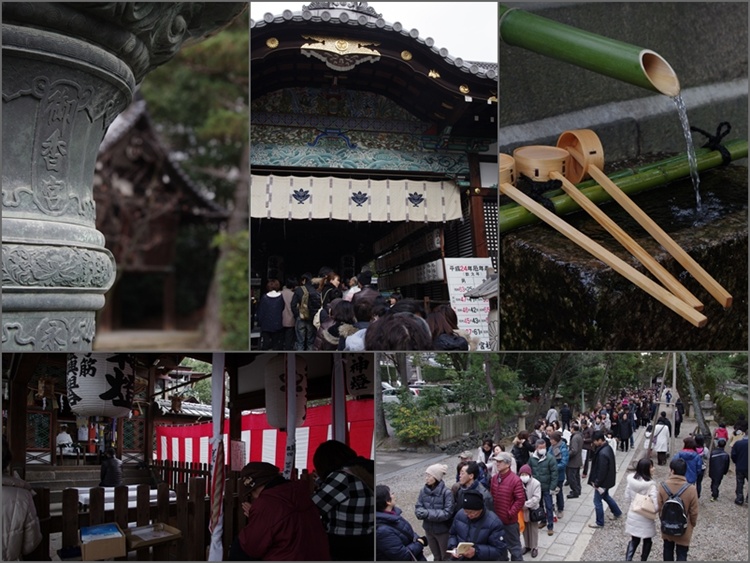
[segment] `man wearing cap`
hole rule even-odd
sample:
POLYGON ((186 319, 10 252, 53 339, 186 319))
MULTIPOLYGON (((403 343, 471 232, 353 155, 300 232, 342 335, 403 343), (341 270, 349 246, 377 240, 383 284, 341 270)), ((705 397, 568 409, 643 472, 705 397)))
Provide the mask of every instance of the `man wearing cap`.
POLYGON ((459 486, 456 491, 454 512, 459 512, 462 506, 463 496, 467 491, 474 490, 478 491, 483 496, 485 508, 490 512, 494 512, 493 500, 491 494, 480 482, 480 470, 477 461, 472 461, 462 467, 459 474, 459 486))
POLYGON ((443 480, 448 470, 447 464, 434 464, 427 468, 425 474, 425 485, 420 492, 415 508, 415 514, 418 519, 423 521, 423 526, 428 543, 436 561, 443 560, 446 556, 450 527, 452 523, 454 510, 454 499, 450 488, 446 486, 443 480))
POLYGON ((461 543, 465 542, 473 544, 460 554, 454 551, 450 554, 453 560, 459 559, 477 561, 495 561, 500 560, 506 550, 503 525, 499 518, 491 511, 487 510, 481 493, 475 490, 467 490, 462 497, 461 508, 456 515, 450 530, 450 535, 448 543, 448 551, 453 550, 461 543))
POLYGON ((240 494, 243 499, 242 508, 248 519, 247 524, 230 548, 230 560, 308 561, 328 561, 330 557, 327 537, 317 508, 312 502, 307 484, 303 481, 290 482, 283 477, 276 466, 265 462, 251 462, 242 469, 240 476, 240 494))
MULTIPOLYGON (((503 523, 505 543, 510 554, 510 561, 522 561, 523 557, 518 516, 519 511, 523 508, 526 500, 524 487, 518 475, 511 471, 512 456, 504 451, 495 455, 495 461, 498 471, 491 481, 491 492, 495 513, 503 523)), ((500 560, 508 561, 508 554, 504 552, 500 560)))

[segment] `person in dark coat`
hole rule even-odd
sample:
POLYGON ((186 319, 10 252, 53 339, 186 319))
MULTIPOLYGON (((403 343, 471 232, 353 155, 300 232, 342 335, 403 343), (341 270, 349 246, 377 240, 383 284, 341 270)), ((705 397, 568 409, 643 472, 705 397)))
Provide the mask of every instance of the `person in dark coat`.
POLYGON ((724 477, 728 472, 730 465, 730 456, 725 450, 726 440, 722 438, 717 441, 717 446, 711 451, 709 459, 709 476, 711 480, 711 487, 712 501, 717 501, 719 494, 719 488, 724 477))
POLYGON ((592 437, 592 442, 595 449, 593 455, 591 471, 587 482, 594 487, 594 504, 596 516, 596 523, 588 526, 594 528, 602 528, 604 524, 604 514, 602 501, 606 502, 612 512, 611 518, 616 519, 622 517, 622 512, 616 502, 609 494, 609 489, 616 485, 616 461, 614 452, 607 442, 602 431, 596 431, 592 437))
POLYGON ((744 484, 748 479, 748 437, 745 432, 745 435, 734 443, 731 450, 731 458, 735 465, 736 481, 735 504, 739 506, 743 505, 745 499, 744 494, 744 484))
POLYGON ((684 405, 679 396, 675 403, 676 410, 674 415, 675 419, 675 437, 679 437, 681 424, 684 418, 684 414, 685 410, 684 405))
POLYGON ((261 350, 284 350, 284 336, 283 315, 285 307, 285 302, 282 293, 280 292, 281 286, 279 281, 275 279, 269 279, 267 283, 267 292, 260 299, 257 310, 257 314, 258 322, 261 333, 261 350))
POLYGON ((535 446, 530 439, 529 432, 525 430, 519 432, 512 442, 513 446, 511 452, 516 461, 516 465, 520 472, 520 467, 527 464, 531 453, 535 450, 535 446))
POLYGON ((116 458, 116 453, 114 448, 108 447, 105 453, 105 459, 102 463, 100 471, 100 487, 116 487, 122 485, 122 461, 116 458))
POLYGON ((392 561, 425 561, 426 559, 423 553, 424 548, 427 544, 426 536, 418 537, 410 524, 402 515, 402 510, 395 506, 395 501, 389 488, 385 485, 377 485, 375 506, 376 510, 376 558, 379 562, 383 560, 392 561))
POLYGON ((630 441, 634 431, 633 420, 633 416, 628 406, 623 408, 623 413, 620 419, 619 430, 619 447, 625 452, 629 452, 630 441))
POLYGON ((445 485, 444 478, 448 470, 446 464, 435 464, 428 467, 425 472, 425 485, 420 492, 415 508, 415 516, 423 522, 423 526, 427 540, 435 561, 440 561, 447 558, 447 548, 450 527, 452 522, 454 511, 454 498, 451 489, 445 485))
POLYGON ((474 490, 478 491, 483 497, 486 509, 490 512, 494 512, 493 498, 490 493, 482 484, 480 480, 481 475, 479 465, 476 461, 470 461, 460 469, 458 482, 459 486, 455 492, 455 496, 454 513, 460 512, 463 500, 463 496, 467 491, 474 490))
POLYGON ((250 462, 242 470, 240 476, 240 495, 244 500, 242 507, 247 519, 246 525, 230 548, 229 560, 311 561, 329 561, 330 555, 327 538, 318 510, 311 500, 307 484, 301 480, 293 482, 284 478, 276 466, 265 462, 250 462))
POLYGON ((571 426, 571 433, 569 449, 569 458, 566 470, 566 477, 571 490, 566 498, 571 499, 580 497, 582 491, 580 470, 583 463, 583 458, 584 440, 580 428, 579 423, 573 422, 571 426))
POLYGON ((486 509, 481 493, 473 490, 467 492, 463 495, 461 509, 457 512, 450 530, 448 545, 448 550, 454 550, 460 543, 465 542, 473 544, 466 551, 459 554, 453 552, 451 556, 453 560, 460 559, 474 561, 498 561, 505 552, 506 548, 503 525, 501 521, 493 512, 486 509))
POLYGON ((562 424, 561 429, 562 430, 570 429, 570 423, 572 419, 573 415, 572 411, 569 407, 568 403, 564 403, 564 404, 560 411, 560 419, 562 424))

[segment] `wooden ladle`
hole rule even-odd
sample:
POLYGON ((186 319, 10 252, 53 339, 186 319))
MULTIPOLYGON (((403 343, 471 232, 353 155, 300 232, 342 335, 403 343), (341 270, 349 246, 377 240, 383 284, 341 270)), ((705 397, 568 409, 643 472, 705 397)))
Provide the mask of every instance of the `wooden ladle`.
POLYGON ((705 326, 707 319, 704 315, 637 270, 592 239, 573 227, 555 214, 536 202, 509 183, 500 183, 500 193, 509 197, 564 235, 579 246, 612 268, 653 297, 697 327, 705 326))
POLYGON ((732 296, 676 242, 603 172, 600 167, 603 163, 603 152, 601 142, 593 131, 585 129, 565 131, 558 139, 557 146, 567 150, 572 158, 566 177, 573 183, 579 182, 588 174, 648 232, 726 309, 732 304, 732 296))

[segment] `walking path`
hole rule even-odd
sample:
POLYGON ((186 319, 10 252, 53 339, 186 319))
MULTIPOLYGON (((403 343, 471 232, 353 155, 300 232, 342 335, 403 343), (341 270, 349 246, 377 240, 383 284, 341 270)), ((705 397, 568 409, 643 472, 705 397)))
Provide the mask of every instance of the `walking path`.
MULTIPOLYGON (((376 483, 389 486, 398 506, 403 509, 403 516, 409 521, 416 532, 423 533, 422 522, 416 519, 413 508, 416 502, 419 491, 424 482, 424 469, 435 463, 445 463, 448 467, 448 473, 445 478, 446 484, 450 486, 455 480, 455 468, 458 461, 456 456, 441 456, 412 454, 396 452, 376 452, 376 483)), ((586 484, 586 480, 582 480, 582 495, 576 499, 566 499, 565 504, 564 516, 555 523, 553 536, 548 536, 545 530, 539 530, 538 557, 532 560, 529 553, 524 556, 524 560, 541 561, 578 561, 597 530, 588 527, 589 523, 595 523, 593 499, 593 488, 586 484)), ((634 437, 635 446, 627 453, 616 451, 617 471, 617 484, 609 491, 614 492, 625 477, 628 467, 636 452, 640 455, 644 427, 639 427, 634 437)), ((569 487, 564 487, 565 494, 569 493, 569 487)), ((605 527, 610 520, 605 516, 605 527)), ((428 560, 433 560, 432 555, 428 555, 428 560)), ((604 507, 606 513, 608 508, 605 502, 604 507)))
MULTIPOLYGON (((539 530, 539 554, 536 560, 545 561, 580 561, 583 553, 597 530, 588 526, 595 523, 595 517, 593 499, 595 489, 586 483, 587 479, 582 479, 582 492, 580 497, 575 499, 565 499, 565 505, 564 516, 554 524, 554 536, 548 536, 545 529, 539 530)), ((634 437, 635 447, 630 449, 627 453, 616 450, 617 472, 616 485, 609 490, 612 495, 622 480, 626 478, 628 467, 636 452, 641 453, 642 438, 645 432, 645 427, 639 427, 634 437)), ((605 514, 605 527, 610 521, 608 515, 609 509, 606 503, 603 503, 605 514)), ((526 554, 523 559, 530 560, 530 555, 526 554)), ((567 495, 568 488, 563 488, 567 495)))

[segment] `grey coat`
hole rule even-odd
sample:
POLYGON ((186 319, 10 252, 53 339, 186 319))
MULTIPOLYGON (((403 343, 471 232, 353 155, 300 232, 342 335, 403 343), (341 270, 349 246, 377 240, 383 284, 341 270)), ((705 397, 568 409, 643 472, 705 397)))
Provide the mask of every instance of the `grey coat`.
POLYGON ((452 522, 454 510, 454 499, 451 489, 447 487, 443 481, 439 481, 433 490, 426 485, 421 489, 415 508, 415 513, 418 519, 422 520, 423 526, 426 533, 437 534, 447 533, 450 529, 452 522), (419 515, 423 513, 421 509, 427 510, 427 515, 423 517, 419 515))
POLYGON ((582 433, 579 431, 571 434, 569 449, 569 459, 567 467, 574 468, 580 468, 583 464, 583 459, 582 455, 583 447, 583 441, 584 441, 582 433))

